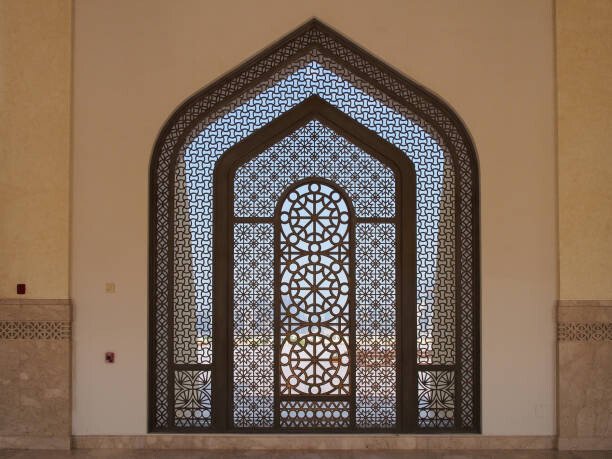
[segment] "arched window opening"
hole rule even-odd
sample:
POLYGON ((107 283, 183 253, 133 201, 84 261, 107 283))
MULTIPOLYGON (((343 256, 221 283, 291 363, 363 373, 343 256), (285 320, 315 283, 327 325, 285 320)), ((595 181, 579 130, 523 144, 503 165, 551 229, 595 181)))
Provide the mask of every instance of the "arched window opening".
POLYGON ((151 431, 354 431, 479 431, 479 330, 478 179, 475 151, 463 125, 445 104, 317 21, 312 21, 181 106, 158 137, 151 169, 151 323, 150 427, 151 431), (291 241, 307 235, 323 239, 331 229, 332 210, 347 219, 345 233, 335 233, 333 254, 316 245, 308 249, 291 241), (328 202, 327 215, 311 211, 296 221, 286 209, 307 209, 308 202, 328 202))

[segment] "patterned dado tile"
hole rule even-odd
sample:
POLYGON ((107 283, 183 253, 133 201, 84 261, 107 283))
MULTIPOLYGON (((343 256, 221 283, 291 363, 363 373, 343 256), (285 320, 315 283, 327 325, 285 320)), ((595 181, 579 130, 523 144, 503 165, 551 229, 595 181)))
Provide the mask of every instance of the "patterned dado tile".
POLYGON ((19 299, 0 299, 0 340, 18 340, 22 339, 47 340, 69 340, 71 333, 71 306, 69 300, 47 300, 19 299))
POLYGON ((566 300, 559 302, 558 315, 558 409, 559 449, 612 449, 612 301, 604 300, 566 300))
POLYGON ((573 322, 568 323, 558 323, 558 337, 559 341, 612 341, 612 323, 606 322, 578 323, 573 322))
POLYGON ((71 330, 71 326, 70 322, 58 321, 0 321, 0 340, 23 339, 29 339, 46 340, 50 339, 57 340, 63 340, 70 339, 71 330))
POLYGON ((31 444, 34 438, 42 439, 42 445, 63 445, 69 448, 71 418, 70 370, 71 358, 71 308, 69 300, 10 300, 0 299, 0 407, 0 448, 31 444))

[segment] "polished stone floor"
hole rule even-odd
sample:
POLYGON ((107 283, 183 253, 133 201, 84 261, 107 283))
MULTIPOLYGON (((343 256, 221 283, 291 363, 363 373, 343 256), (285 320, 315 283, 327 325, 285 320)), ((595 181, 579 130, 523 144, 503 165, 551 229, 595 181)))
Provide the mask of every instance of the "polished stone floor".
POLYGON ((102 450, 35 451, 0 450, 0 459, 95 459, 100 458, 151 459, 288 459, 468 459, 472 458, 479 459, 612 459, 612 451, 570 452, 513 450, 499 451, 368 451, 328 451, 324 452, 270 451, 201 451, 169 450, 123 450, 101 449, 102 450))

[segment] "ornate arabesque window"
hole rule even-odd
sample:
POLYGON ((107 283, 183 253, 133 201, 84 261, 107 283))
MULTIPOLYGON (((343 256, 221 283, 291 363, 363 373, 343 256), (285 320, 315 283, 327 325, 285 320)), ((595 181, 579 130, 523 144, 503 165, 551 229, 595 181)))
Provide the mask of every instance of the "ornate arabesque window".
POLYGON ((478 178, 475 150, 465 129, 450 107, 317 21, 313 20, 183 104, 165 125, 156 144, 151 169, 150 364, 150 431, 195 431, 474 432, 480 429, 479 371, 479 297, 478 178))

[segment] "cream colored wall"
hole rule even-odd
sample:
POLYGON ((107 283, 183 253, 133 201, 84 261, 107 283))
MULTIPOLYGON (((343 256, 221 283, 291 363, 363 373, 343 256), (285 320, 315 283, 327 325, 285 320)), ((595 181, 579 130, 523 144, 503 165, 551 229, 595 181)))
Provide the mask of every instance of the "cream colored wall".
POLYGON ((612 299, 612 2, 608 0, 557 0, 556 11, 558 110, 560 286, 560 299, 612 299))
POLYGON ((70 146, 71 26, 71 0, 0 0, 0 298, 16 298, 16 283, 26 283, 28 298, 67 298, 69 287, 69 214, 70 146))
POLYGON ((403 72, 442 96, 457 110, 474 137, 480 159, 482 194, 482 381, 484 434, 554 434, 555 327, 554 306, 557 295, 556 178, 554 119, 553 5, 551 1, 387 1, 290 1, 122 1, 92 0, 75 2, 74 149, 71 295, 75 304, 76 365, 74 371, 74 434, 137 434, 146 432, 147 328, 148 169, 154 140, 166 119, 183 99, 315 15, 403 72), (118 353, 115 365, 103 364, 103 353, 109 349, 118 353), (106 281, 116 281, 116 294, 103 293, 106 281))

